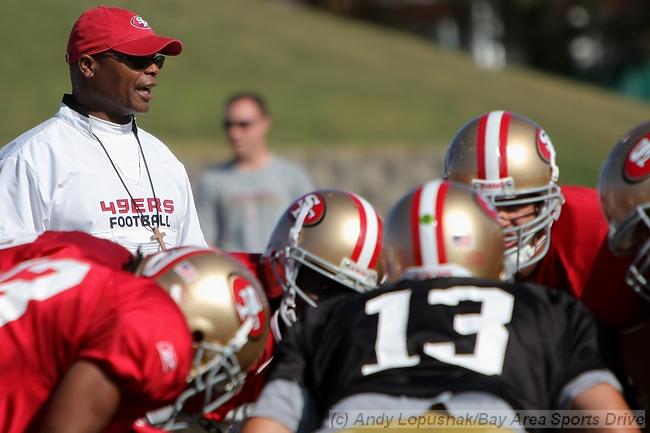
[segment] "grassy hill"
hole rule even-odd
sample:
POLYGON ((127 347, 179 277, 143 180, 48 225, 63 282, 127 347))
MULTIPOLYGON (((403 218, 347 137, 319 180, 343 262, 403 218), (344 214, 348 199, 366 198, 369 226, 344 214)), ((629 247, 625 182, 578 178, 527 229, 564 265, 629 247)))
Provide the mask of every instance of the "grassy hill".
MULTIPOLYGON (((563 181, 593 184, 605 154, 622 133, 650 116, 650 105, 623 99, 603 90, 517 68, 496 72, 477 70, 465 55, 443 51, 417 38, 279 2, 246 0, 143 0, 135 2, 117 0, 111 3, 137 10, 159 33, 182 38, 186 48, 181 57, 168 59, 156 90, 151 113, 140 117, 141 124, 168 142, 179 154, 207 153, 223 140, 219 128, 222 100, 235 89, 256 89, 268 97, 274 117, 272 142, 278 147, 307 149, 312 146, 429 147, 438 153, 461 125, 474 116, 491 109, 507 109, 525 114, 543 124, 558 149, 563 181)), ((51 115, 55 111, 62 93, 69 90, 67 71, 63 58, 69 29, 81 11, 96 4, 80 0, 4 0, 0 31, 4 44, 0 90, 5 98, 0 110, 0 144, 5 142, 51 115)))

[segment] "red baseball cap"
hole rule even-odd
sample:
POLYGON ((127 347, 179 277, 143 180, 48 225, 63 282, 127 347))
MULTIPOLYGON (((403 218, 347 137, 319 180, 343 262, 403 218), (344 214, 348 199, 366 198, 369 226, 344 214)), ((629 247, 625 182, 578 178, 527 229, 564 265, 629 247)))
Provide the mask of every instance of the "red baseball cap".
POLYGON ((181 40, 156 35, 148 22, 134 12, 120 8, 108 7, 101 5, 85 11, 77 20, 71 30, 68 41, 66 59, 69 64, 75 63, 83 54, 95 54, 109 50, 113 50, 127 55, 140 56, 146 56, 158 53, 174 56, 181 53, 183 46, 181 40))

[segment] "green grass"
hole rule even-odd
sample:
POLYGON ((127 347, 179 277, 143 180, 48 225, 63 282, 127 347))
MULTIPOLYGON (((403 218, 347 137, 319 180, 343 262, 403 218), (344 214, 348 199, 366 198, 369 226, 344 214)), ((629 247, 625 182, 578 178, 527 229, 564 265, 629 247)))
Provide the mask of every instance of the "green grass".
MULTIPOLYGON (((274 118, 271 140, 277 147, 341 146, 429 146, 437 153, 469 118, 491 109, 506 109, 524 114, 542 123, 557 147, 563 182, 593 184, 604 157, 620 135, 649 116, 650 105, 623 99, 613 93, 519 68, 498 72, 477 70, 465 55, 443 51, 417 38, 279 2, 244 0, 144 0, 135 2, 113 1, 137 11, 161 34, 179 37, 186 43, 182 56, 168 59, 156 90, 151 112, 140 117, 140 124, 168 142, 177 153, 206 153, 211 146, 224 142, 219 129, 222 100, 235 89, 256 89, 268 97, 274 118)), ((62 93, 69 90, 67 71, 63 58, 69 28, 81 11, 96 4, 79 0, 4 0, 0 22, 0 34, 4 43, 0 89, 5 99, 0 109, 0 142, 6 142, 53 114, 62 93)))

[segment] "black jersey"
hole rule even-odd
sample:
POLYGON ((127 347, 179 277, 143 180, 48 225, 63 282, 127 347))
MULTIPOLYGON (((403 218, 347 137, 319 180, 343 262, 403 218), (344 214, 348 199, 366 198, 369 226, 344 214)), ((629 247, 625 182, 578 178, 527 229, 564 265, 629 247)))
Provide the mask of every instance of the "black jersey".
POLYGON ((430 398, 445 392, 481 391, 497 396, 516 410, 557 408, 564 389, 579 377, 584 380, 588 373, 602 374, 605 367, 598 354, 596 325, 590 314, 579 302, 565 293, 525 283, 508 284, 470 278, 441 278, 427 281, 405 281, 390 287, 359 295, 342 296, 308 310, 304 318, 287 332, 278 349, 269 381, 280 379, 295 381, 309 391, 321 413, 343 398, 360 393, 374 393, 421 398, 430 398))

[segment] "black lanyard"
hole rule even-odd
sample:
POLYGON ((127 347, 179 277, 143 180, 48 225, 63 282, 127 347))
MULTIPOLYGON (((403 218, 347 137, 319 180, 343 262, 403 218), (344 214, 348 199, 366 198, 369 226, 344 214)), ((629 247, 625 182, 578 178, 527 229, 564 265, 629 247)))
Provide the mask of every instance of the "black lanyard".
POLYGON ((144 218, 142 212, 139 207, 135 205, 134 197, 125 182, 113 160, 100 138, 93 132, 91 132, 95 139, 97 140, 104 151, 115 172, 131 200, 131 204, 138 213, 140 215, 143 226, 152 231, 153 235, 150 239, 157 241, 162 251, 166 250, 166 247, 163 241, 163 237, 167 234, 159 231, 160 223, 160 205, 156 196, 154 185, 151 177, 150 172, 137 131, 137 128, 133 119, 132 121, 132 132, 134 135, 138 144, 140 154, 144 162, 145 168, 151 188, 154 200, 156 206, 157 226, 153 227, 149 222, 149 220, 144 218))

